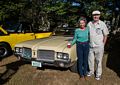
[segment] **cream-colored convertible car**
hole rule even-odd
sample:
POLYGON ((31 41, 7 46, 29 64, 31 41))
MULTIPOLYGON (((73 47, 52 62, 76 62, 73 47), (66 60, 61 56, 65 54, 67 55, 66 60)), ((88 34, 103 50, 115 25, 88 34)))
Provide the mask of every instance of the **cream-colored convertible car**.
POLYGON ((31 62, 32 66, 41 67, 46 66, 44 65, 52 66, 68 68, 69 68, 69 66, 72 71, 76 71, 77 65, 76 60, 77 62, 76 51, 76 45, 74 45, 70 48, 67 47, 68 42, 70 42, 73 38, 75 28, 66 28, 62 29, 59 33, 56 32, 57 35, 51 36, 48 38, 39 39, 31 40, 16 44, 15 47, 15 55, 20 58, 23 59, 27 60, 31 62))

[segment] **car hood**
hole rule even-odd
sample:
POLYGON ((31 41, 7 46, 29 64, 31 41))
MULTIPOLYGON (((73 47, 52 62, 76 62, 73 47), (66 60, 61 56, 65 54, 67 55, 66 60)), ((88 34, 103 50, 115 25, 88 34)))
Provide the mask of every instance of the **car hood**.
POLYGON ((57 36, 52 36, 52 37, 40 39, 38 39, 27 41, 17 44, 15 47, 25 47, 32 48, 34 50, 41 49, 48 50, 52 50, 56 51, 61 52, 67 47, 67 43, 72 40, 72 37, 57 36))

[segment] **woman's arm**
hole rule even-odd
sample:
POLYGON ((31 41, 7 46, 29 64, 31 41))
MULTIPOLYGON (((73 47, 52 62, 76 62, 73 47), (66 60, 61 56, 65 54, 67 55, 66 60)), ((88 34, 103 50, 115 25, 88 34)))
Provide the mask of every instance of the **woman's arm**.
POLYGON ((77 39, 77 31, 75 29, 74 37, 72 41, 71 40, 71 45, 74 45, 76 43, 77 39))

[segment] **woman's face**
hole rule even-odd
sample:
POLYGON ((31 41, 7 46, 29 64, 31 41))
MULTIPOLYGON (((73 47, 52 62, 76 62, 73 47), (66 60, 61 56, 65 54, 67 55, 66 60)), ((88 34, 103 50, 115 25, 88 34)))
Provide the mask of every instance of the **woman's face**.
POLYGON ((80 20, 80 24, 79 22, 81 28, 84 28, 86 26, 86 22, 84 20, 80 20))

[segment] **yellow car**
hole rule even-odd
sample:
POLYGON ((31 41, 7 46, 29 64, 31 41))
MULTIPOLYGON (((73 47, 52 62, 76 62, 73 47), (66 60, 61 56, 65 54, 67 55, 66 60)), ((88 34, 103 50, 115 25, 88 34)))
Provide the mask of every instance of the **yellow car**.
POLYGON ((47 32, 49 31, 45 32, 42 32, 38 30, 33 30, 31 25, 27 23, 17 23, 17 24, 10 28, 4 29, 3 29, 1 25, 0 27, 0 57, 4 57, 7 56, 11 54, 14 47, 16 43, 22 42, 23 41, 30 40, 38 38, 43 38, 48 37, 50 36, 52 32, 47 32))

